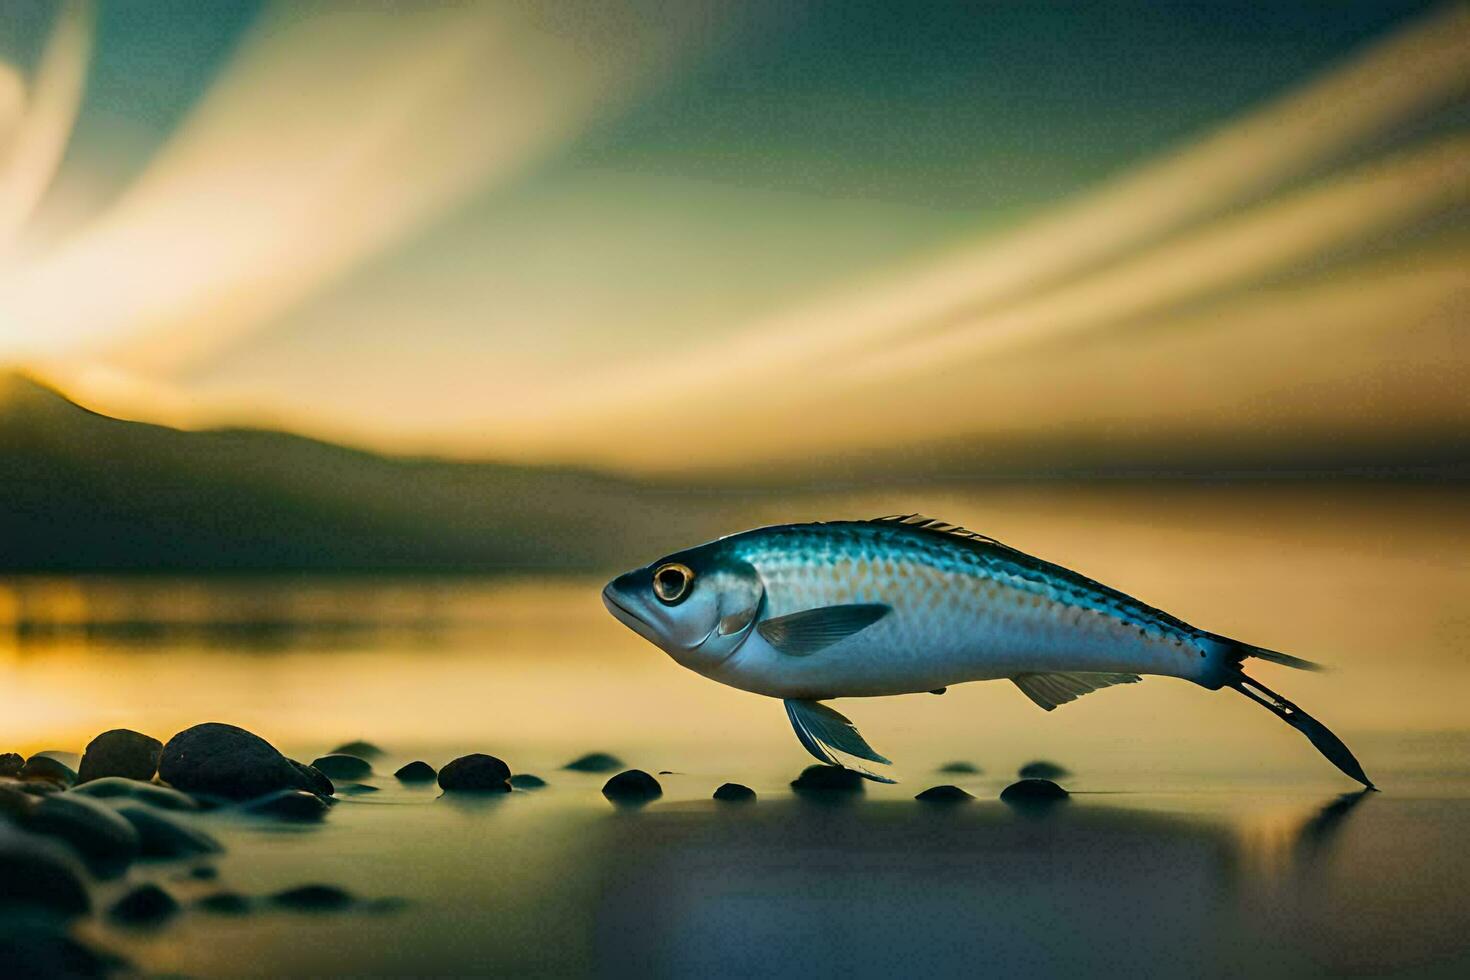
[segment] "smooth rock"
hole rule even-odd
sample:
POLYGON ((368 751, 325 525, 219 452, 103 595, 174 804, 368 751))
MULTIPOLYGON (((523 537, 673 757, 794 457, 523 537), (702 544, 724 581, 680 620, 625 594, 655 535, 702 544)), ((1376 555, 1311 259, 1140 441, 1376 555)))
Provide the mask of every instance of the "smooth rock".
POLYGON ((198 880, 213 880, 217 879, 219 873, 217 868, 211 865, 199 865, 190 869, 188 873, 188 877, 198 880))
POLYGON ((1067 791, 1051 780, 1038 778, 1026 778, 1010 785, 1001 792, 1000 799, 1008 803, 1049 803, 1066 799, 1069 795, 1067 791))
POLYGON ((149 883, 138 886, 124 896, 109 909, 108 914, 113 921, 128 925, 153 925, 161 923, 178 912, 179 905, 172 895, 156 884, 149 883))
POLYGON ((1047 760, 1038 760, 1023 765, 1018 771, 1018 776, 1024 779, 1036 779, 1053 780, 1067 777, 1071 775, 1070 771, 1057 763, 1047 760))
POLYGON ((16 776, 24 765, 26 759, 17 753, 0 753, 0 777, 16 776))
POLYGON ((80 795, 67 793, 44 796, 31 812, 26 825, 29 830, 58 838, 67 842, 85 859, 94 872, 101 874, 122 869, 138 855, 141 843, 137 832, 127 820, 99 801, 80 795))
POLYGON ((335 910, 346 908, 353 904, 354 899, 348 892, 335 886, 322 884, 309 884, 279 892, 271 896, 271 901, 278 906, 304 911, 335 910))
POLYGON ((46 780, 68 787, 76 783, 76 773, 64 763, 49 756, 39 754, 29 758, 18 774, 23 780, 46 780))
POLYGON ((562 769, 580 772, 597 773, 609 772, 624 767, 624 762, 616 756, 601 752, 593 752, 582 756, 566 764, 562 769))
POLYGON ((352 755, 342 754, 332 754, 316 758, 310 766, 332 780, 347 780, 360 779, 371 774, 372 770, 371 766, 366 760, 352 755))
POLYGON ((918 794, 915 799, 926 803, 947 804, 968 802, 974 799, 973 795, 954 785, 939 785, 925 790, 918 794))
POLYGON ((816 764, 807 767, 790 785, 797 795, 819 797, 839 797, 862 793, 864 789, 864 779, 859 773, 843 767, 821 764, 816 764))
POLYGON ((616 803, 640 804, 649 802, 662 796, 662 789, 656 778, 642 770, 633 769, 619 773, 607 781, 602 790, 603 796, 616 803))
POLYGON ((510 769, 501 759, 484 754, 471 754, 454 760, 443 767, 438 774, 438 784, 443 790, 451 792, 509 792, 511 788, 509 783, 510 769))
POLYGON ((111 953, 96 949, 70 935, 60 923, 22 919, 18 921, 0 921, 0 976, 17 979, 76 980, 109 977, 126 967, 126 961, 111 953))
POLYGON ((145 857, 158 858, 176 858, 222 851, 221 845, 210 835, 167 818, 144 806, 137 804, 129 804, 118 808, 116 812, 130 823, 138 834, 140 842, 140 854, 145 857))
POLYGON ((249 899, 245 896, 235 892, 223 891, 202 897, 195 902, 197 908, 216 914, 235 915, 245 914, 250 911, 251 904, 249 899))
POLYGON ((535 789, 544 788, 547 784, 541 777, 527 773, 519 773, 511 776, 509 781, 512 786, 517 789, 535 789))
POLYGON ((241 809, 249 814, 296 822, 321 822, 331 807, 322 798, 313 793, 303 790, 281 790, 242 804, 241 809))
POLYGON ((727 802, 749 802, 756 800, 756 793, 748 787, 741 784, 727 782, 716 789, 713 794, 712 799, 727 802))
POLYGON ((117 729, 100 734, 88 744, 78 767, 77 783, 83 783, 104 777, 117 776, 143 781, 151 780, 155 774, 163 745, 157 739, 128 729, 117 729))
POLYGON ((379 787, 367 784, 359 783, 344 783, 337 787, 339 793, 346 795, 361 795, 379 792, 379 787))
POLYGON ((966 761, 952 761, 940 766, 937 771, 941 773, 952 774, 978 774, 982 772, 980 768, 966 761))
POLYGON ((0 912, 16 909, 33 909, 65 917, 87 914, 92 907, 85 881, 85 871, 70 850, 51 839, 22 831, 6 823, 0 823, 0 912))
POLYGON ((331 779, 313 766, 306 765, 296 760, 288 758, 288 762, 294 767, 305 782, 304 788, 325 797, 332 797, 336 790, 331 779))
POLYGON ((384 750, 372 743, 362 740, 355 740, 339 746, 331 750, 331 754, 346 754, 370 760, 385 755, 384 750))
POLYGON ((9 780, 0 781, 0 818, 7 818, 17 821, 22 821, 27 818, 40 798, 25 791, 17 781, 13 786, 9 780))
POLYGON ((191 793, 201 793, 236 800, 247 800, 280 790, 296 789, 316 791, 309 777, 265 740, 243 729, 228 724, 207 723, 194 726, 176 735, 164 746, 159 765, 159 776, 174 788, 191 793))
POLYGON ((168 787, 123 777, 103 777, 80 785, 69 792, 101 799, 129 799, 161 809, 176 811, 197 811, 202 808, 195 798, 168 787))
POLYGON ((416 760, 401 767, 394 774, 396 778, 403 782, 430 782, 435 780, 437 776, 436 770, 424 761, 416 760))

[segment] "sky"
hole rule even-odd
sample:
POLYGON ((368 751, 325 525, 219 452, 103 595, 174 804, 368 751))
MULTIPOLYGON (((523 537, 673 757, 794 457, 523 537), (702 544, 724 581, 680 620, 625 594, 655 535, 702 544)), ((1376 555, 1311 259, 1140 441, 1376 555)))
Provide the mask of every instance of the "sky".
POLYGON ((1403 458, 1459 438, 1470 422, 1466 206, 1470 182, 1470 6, 1402 2, 1153 4, 571 2, 474 4, 17 0, 0 13, 0 363, 28 369, 102 411, 182 425, 265 424, 394 451, 586 464, 639 473, 776 474, 823 465, 949 473, 1080 462, 1403 458))

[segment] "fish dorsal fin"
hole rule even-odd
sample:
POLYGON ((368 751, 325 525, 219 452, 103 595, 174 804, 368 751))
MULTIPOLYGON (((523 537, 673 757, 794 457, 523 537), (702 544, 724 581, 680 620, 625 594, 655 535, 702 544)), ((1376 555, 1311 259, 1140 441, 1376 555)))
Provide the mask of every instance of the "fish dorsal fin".
POLYGON ((799 657, 810 655, 878 621, 891 611, 891 607, 881 603, 865 603, 827 606, 798 612, 768 620, 759 624, 756 629, 770 645, 783 654, 799 657))
POLYGON ((1093 691, 1119 684, 1134 683, 1141 681, 1140 675, 1128 673, 1071 672, 1056 672, 1052 673, 1027 673, 1017 675, 1011 679, 1024 694, 1044 710, 1051 711, 1061 704, 1065 704, 1093 691))
POLYGON ((917 514, 892 515, 871 519, 866 523, 901 525, 930 532, 989 544, 1009 549, 1009 547, 991 537, 951 523, 917 514))

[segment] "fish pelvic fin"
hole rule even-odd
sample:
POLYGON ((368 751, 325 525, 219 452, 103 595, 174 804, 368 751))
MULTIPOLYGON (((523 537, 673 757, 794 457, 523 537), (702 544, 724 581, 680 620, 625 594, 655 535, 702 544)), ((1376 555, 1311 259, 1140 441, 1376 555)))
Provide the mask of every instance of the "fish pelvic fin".
POLYGON ((1026 696, 1044 710, 1050 711, 1062 704, 1069 703, 1084 695, 1110 686, 1140 682, 1141 678, 1138 674, 1095 672, 1052 672, 1048 673, 1027 673, 1017 675, 1010 679, 1026 696))
POLYGON ((871 747, 848 718, 835 710, 817 701, 801 699, 784 699, 784 704, 789 720, 800 743, 817 760, 824 763, 851 769, 868 779, 882 783, 895 783, 894 779, 877 774, 863 767, 848 765, 841 761, 837 753, 885 765, 891 765, 890 761, 871 747))
POLYGON ((1260 705, 1303 734, 1324 757, 1346 775, 1371 790, 1376 789, 1358 761, 1342 740, 1319 721, 1290 701, 1241 672, 1237 672, 1228 685, 1256 703, 1260 705))

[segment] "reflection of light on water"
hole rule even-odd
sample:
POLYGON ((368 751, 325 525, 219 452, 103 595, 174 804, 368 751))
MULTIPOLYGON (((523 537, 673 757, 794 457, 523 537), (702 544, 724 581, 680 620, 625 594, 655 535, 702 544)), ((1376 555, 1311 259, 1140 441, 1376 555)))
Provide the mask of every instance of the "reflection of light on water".
POLYGON ((1303 805, 1297 801, 1286 803, 1257 799, 1249 810, 1239 815, 1232 826, 1242 872, 1273 878, 1292 866, 1296 845, 1303 826, 1315 815, 1317 808, 1303 805))

